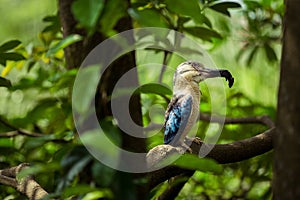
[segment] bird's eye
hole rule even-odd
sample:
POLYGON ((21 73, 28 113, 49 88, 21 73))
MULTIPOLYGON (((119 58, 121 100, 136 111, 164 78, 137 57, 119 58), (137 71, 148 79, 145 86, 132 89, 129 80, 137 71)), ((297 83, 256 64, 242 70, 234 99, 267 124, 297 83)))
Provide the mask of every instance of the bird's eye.
POLYGON ((187 69, 186 70, 182 70, 180 73, 180 74, 184 74, 188 72, 191 72, 193 70, 187 69))

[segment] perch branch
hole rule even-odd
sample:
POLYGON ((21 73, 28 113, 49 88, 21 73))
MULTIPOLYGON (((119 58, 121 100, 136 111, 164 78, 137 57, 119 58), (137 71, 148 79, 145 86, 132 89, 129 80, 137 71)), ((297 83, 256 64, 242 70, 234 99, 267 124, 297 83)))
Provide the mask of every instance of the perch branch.
POLYGON ((21 193, 26 196, 31 200, 35 200, 40 199, 48 195, 48 193, 34 180, 32 176, 28 176, 21 179, 22 180, 17 180, 17 176, 20 171, 28 167, 29 165, 25 163, 23 163, 17 166, 1 170, 0 171, 0 182, 1 184, 10 186, 14 188, 21 193))
MULTIPOLYGON (((250 138, 242 140, 227 144, 206 144, 198 138, 194 139, 194 140, 191 146, 192 152, 198 156, 201 147, 201 152, 209 152, 205 157, 216 160, 218 163, 223 164, 237 162, 245 160, 267 152, 273 149, 273 145, 272 140, 275 132, 275 128, 272 128, 260 134, 250 138)), ((173 177, 181 174, 190 172, 190 170, 180 168, 173 166, 168 166, 158 170, 149 174, 149 187, 152 188, 158 184, 173 177)), ((163 161, 166 158, 161 156, 167 156, 168 153, 161 155, 161 152, 167 151, 168 152, 175 152, 182 153, 183 149, 178 149, 178 147, 172 147, 169 145, 159 145, 150 150, 147 156, 147 160, 152 166, 156 164, 151 162, 163 161)))

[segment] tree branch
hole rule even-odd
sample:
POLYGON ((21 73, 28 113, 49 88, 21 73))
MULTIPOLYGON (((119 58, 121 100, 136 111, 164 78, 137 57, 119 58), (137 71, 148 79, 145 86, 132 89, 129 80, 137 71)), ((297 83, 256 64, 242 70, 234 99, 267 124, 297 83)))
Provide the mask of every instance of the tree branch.
POLYGON ((18 181, 16 177, 20 171, 30 166, 26 163, 24 163, 20 164, 20 165, 6 169, 0 170, 0 182, 1 184, 10 186, 14 188, 21 193, 26 196, 31 200, 35 200, 40 199, 48 195, 48 193, 34 180, 32 176, 28 176, 18 181))
POLYGON ((19 128, 11 124, 5 119, 1 116, 0 117, 0 123, 1 123, 10 129, 14 130, 15 131, 11 131, 4 133, 0 133, 0 138, 2 137, 6 138, 4 137, 14 137, 18 135, 21 135, 33 137, 39 137, 44 135, 39 133, 30 132, 24 129, 19 128))
POLYGON ((184 186, 185 184, 194 173, 196 171, 192 170, 188 170, 187 172, 177 176, 173 178, 169 181, 169 185, 167 189, 156 199, 158 200, 172 200, 176 198, 181 190, 184 186))
POLYGON ((0 174, 0 182, 1 184, 10 186, 16 188, 17 186, 17 181, 13 178, 8 177, 4 175, 0 174))
MULTIPOLYGON (((241 118, 225 118, 221 116, 213 116, 202 112, 199 116, 199 120, 206 121, 213 123, 236 124, 260 124, 268 126, 271 129, 261 134, 245 140, 235 142, 230 144, 222 145, 216 145, 212 150, 207 156, 214 159, 220 163, 225 163, 236 162, 247 159, 266 152, 272 149, 272 134, 275 126, 272 120, 267 116, 261 116, 241 118), (227 156, 223 156, 225 151, 227 156), (255 143, 259 141, 263 141, 260 143, 255 143), (237 151, 238 155, 234 152, 237 151)), ((174 177, 175 181, 179 178, 183 176, 192 176, 195 170, 191 170, 176 168, 171 166, 161 172, 168 177, 174 177), (173 176, 178 175, 175 177, 173 176)), ((187 178, 186 180, 176 184, 177 185, 171 185, 156 199, 174 199, 174 194, 176 197, 188 180, 187 178)), ((198 138, 193 141, 192 149, 195 154, 199 154, 200 147, 204 147, 204 151, 208 150, 213 146, 209 144, 205 144, 198 138)), ((166 151, 172 152, 174 149, 164 148, 157 147, 157 152, 166 151)), ((156 174, 152 174, 150 178, 150 188, 152 188, 152 181, 156 174)), ((155 157, 155 162, 163 159, 164 158, 155 157)), ((175 149, 178 153, 182 153, 183 150, 175 149)), ((168 153, 164 154, 159 154, 164 156, 168 153)))
MULTIPOLYGON (((275 128, 272 128, 260 134, 250 138, 238 141, 228 144, 206 144, 198 138, 195 138, 191 146, 193 153, 194 154, 198 155, 200 150, 204 152, 211 150, 206 156, 208 158, 215 159, 219 164, 224 164, 242 161, 262 154, 272 150, 273 146, 272 140, 275 132, 275 128)), ((158 184, 173 177, 181 174, 190 172, 191 170, 184 169, 173 166, 168 166, 164 168, 150 173, 149 174, 149 187, 152 188, 158 184)), ((147 160, 150 165, 154 165, 161 161, 165 159, 170 152, 182 153, 183 149, 178 147, 173 147, 169 145, 159 145, 150 150, 147 156, 147 160), (166 152, 162 155, 161 152, 166 152)))
POLYGON ((32 137, 39 137, 44 136, 43 134, 31 132, 28 131, 23 129, 17 129, 17 130, 4 133, 0 133, 0 138, 5 138, 14 137, 20 135, 22 135, 32 137))
MULTIPOLYGON (((228 124, 261 124, 271 128, 275 127, 275 125, 271 118, 270 117, 266 115, 260 116, 247 117, 237 118, 233 118, 213 115, 206 113, 200 113, 199 118, 199 120, 208 122, 213 123, 224 123, 225 125, 228 124)), ((146 127, 145 126, 145 131, 150 131, 158 129, 160 129, 164 126, 162 124, 158 124, 154 123, 150 125, 146 127)))
POLYGON ((224 117, 220 116, 215 116, 205 113, 200 113, 199 118, 199 120, 206 121, 213 123, 222 123, 224 122, 224 124, 260 124, 268 126, 270 128, 271 128, 275 127, 274 123, 270 118, 270 117, 266 115, 260 116, 249 117, 239 118, 230 118, 226 117, 224 121, 224 117))

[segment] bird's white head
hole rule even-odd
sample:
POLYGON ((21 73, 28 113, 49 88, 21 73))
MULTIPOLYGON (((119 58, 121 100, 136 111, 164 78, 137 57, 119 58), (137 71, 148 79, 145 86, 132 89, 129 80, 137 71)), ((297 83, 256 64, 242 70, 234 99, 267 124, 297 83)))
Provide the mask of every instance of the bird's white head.
POLYGON ((174 75, 174 86, 177 84, 185 84, 182 82, 185 82, 189 84, 198 84, 208 78, 220 77, 224 77, 228 82, 230 88, 233 85, 234 79, 231 74, 228 70, 219 70, 207 68, 204 67, 204 65, 198 62, 192 61, 188 61, 182 63, 178 66, 174 75))

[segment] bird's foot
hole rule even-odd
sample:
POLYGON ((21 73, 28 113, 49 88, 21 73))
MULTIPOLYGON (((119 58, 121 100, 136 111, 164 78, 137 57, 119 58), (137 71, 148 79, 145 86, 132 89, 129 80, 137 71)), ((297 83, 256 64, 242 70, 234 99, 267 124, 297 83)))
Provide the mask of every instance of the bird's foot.
POLYGON ((189 146, 192 144, 195 138, 185 137, 184 142, 186 144, 189 146))
POLYGON ((183 144, 184 142, 184 147, 187 147, 187 151, 192 154, 193 152, 191 148, 190 147, 194 140, 194 138, 186 137, 185 137, 184 141, 183 144))
POLYGON ((181 145, 185 150, 186 151, 191 154, 192 154, 192 150, 189 145, 187 145, 184 141, 181 145))

